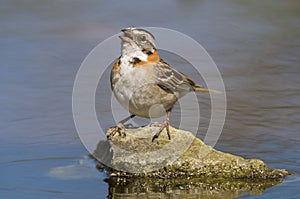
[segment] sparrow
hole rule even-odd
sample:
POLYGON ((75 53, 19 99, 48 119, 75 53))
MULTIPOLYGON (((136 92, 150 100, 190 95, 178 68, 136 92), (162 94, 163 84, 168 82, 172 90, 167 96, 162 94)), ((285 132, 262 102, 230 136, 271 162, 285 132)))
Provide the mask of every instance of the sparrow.
POLYGON ((166 118, 159 129, 153 137, 152 142, 161 135, 160 134, 165 128, 170 141, 169 119, 172 109, 177 100, 189 92, 219 92, 217 91, 208 89, 198 85, 187 76, 172 67, 160 58, 155 42, 154 36, 146 30, 140 28, 131 27, 124 29, 122 29, 123 35, 119 36, 121 40, 121 56, 117 59, 113 65, 110 78, 111 88, 118 102, 127 110, 132 114, 121 121, 107 133, 107 138, 111 139, 116 133, 125 128, 123 123, 136 116, 147 118, 154 118, 166 115, 166 118))

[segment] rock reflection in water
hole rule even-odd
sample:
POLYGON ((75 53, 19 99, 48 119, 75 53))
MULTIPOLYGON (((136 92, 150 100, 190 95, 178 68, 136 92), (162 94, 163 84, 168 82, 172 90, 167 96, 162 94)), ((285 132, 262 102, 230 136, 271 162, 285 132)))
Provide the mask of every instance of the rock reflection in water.
POLYGON ((266 182, 259 181, 259 182, 243 180, 236 180, 212 179, 157 179, 125 178, 112 177, 105 180, 109 185, 109 193, 108 198, 112 198, 116 199, 123 198, 121 199, 128 198, 172 198, 234 198, 243 196, 254 195, 262 194, 266 189, 281 182, 279 181, 264 181, 266 182))

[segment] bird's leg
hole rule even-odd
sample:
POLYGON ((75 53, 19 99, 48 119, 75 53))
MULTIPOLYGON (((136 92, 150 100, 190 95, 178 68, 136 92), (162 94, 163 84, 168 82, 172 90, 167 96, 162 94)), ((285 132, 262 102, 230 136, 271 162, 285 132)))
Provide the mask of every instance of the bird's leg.
POLYGON ((119 122, 118 123, 115 127, 113 127, 111 131, 106 135, 108 139, 111 139, 115 134, 116 133, 120 131, 122 129, 124 129, 124 123, 131 119, 132 118, 136 116, 133 114, 129 116, 119 122))
POLYGON ((153 136, 152 141, 152 142, 157 138, 158 138, 161 132, 166 128, 167 133, 169 141, 171 138, 169 128, 169 120, 171 112, 171 110, 168 110, 167 112, 167 116, 165 120, 162 124, 162 125, 157 133, 153 136))

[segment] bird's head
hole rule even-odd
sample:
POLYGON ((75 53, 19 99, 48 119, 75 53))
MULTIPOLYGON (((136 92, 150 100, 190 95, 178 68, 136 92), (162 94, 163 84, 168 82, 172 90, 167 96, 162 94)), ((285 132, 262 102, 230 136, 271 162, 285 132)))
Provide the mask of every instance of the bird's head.
POLYGON ((122 42, 122 55, 129 55, 136 54, 136 57, 140 59, 141 60, 146 61, 147 57, 147 56, 152 54, 156 51, 155 40, 153 35, 149 32, 143 29, 131 27, 124 29, 122 29, 123 35, 119 36, 121 38, 122 42))

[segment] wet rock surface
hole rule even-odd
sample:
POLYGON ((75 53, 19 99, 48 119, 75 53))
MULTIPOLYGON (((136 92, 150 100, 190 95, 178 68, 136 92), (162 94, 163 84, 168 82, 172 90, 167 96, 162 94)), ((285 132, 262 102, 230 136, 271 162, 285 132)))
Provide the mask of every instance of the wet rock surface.
POLYGON ((106 171, 108 175, 113 176, 130 178, 131 177, 145 177, 163 179, 179 178, 186 179, 196 178, 206 179, 222 179, 226 180, 239 179, 256 181, 273 181, 279 182, 290 173, 285 170, 272 168, 266 165, 263 161, 256 159, 247 159, 234 155, 216 150, 205 144, 198 138, 188 131, 180 130, 170 127, 171 139, 169 141, 165 131, 162 132, 158 139, 152 142, 152 137, 159 127, 155 126, 148 126, 132 129, 125 129, 126 137, 122 131, 120 135, 116 134, 111 141, 100 141, 93 154, 96 159, 101 161, 98 168, 106 171))

